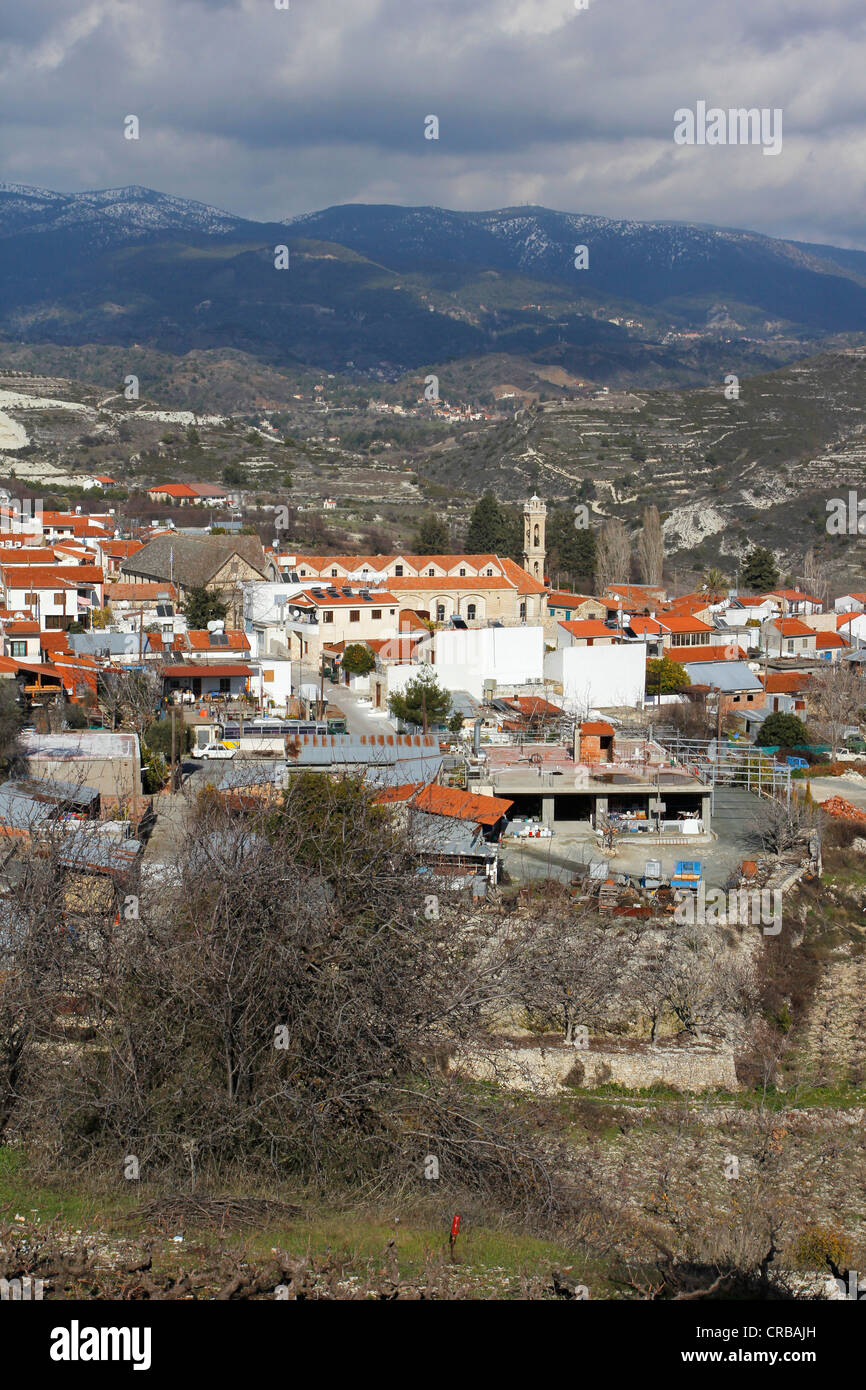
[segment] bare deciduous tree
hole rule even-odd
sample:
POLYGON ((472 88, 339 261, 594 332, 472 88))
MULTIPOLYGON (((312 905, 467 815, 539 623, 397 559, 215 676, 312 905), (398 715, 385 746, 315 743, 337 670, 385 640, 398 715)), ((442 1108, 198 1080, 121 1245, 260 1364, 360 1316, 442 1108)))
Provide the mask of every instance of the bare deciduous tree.
POLYGON ((765 851, 778 855, 802 845, 805 849, 810 833, 820 830, 825 816, 819 807, 803 798, 792 795, 789 803, 782 795, 763 799, 752 825, 759 836, 765 851))
POLYGON ((866 679, 861 669, 854 663, 830 663, 811 677, 808 689, 810 724, 818 733, 820 738, 830 743, 834 749, 842 740, 846 726, 860 723, 866 703, 866 679))
POLYGON ((642 528, 638 537, 636 549, 638 571, 642 584, 654 586, 661 585, 663 572, 664 556, 664 538, 658 509, 654 504, 644 508, 642 528))
POLYGON ((611 520, 605 523, 598 539, 596 555, 596 575, 598 592, 602 593, 611 584, 628 582, 630 570, 631 543, 623 523, 617 520, 611 520))

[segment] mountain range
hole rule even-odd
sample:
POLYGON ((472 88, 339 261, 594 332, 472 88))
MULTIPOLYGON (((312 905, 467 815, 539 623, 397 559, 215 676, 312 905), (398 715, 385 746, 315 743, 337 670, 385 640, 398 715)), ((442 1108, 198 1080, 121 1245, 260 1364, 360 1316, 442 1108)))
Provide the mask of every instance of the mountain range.
POLYGON ((23 343, 140 345, 175 354, 205 349, 237 348, 272 366, 309 366, 350 375, 393 379, 423 366, 501 354, 558 367, 577 377, 620 384, 702 384, 726 370, 760 370, 794 360, 822 345, 859 341, 866 332, 866 256, 863 252, 783 241, 746 231, 670 222, 621 221, 524 206, 485 212, 348 204, 278 222, 258 222, 138 186, 73 194, 0 183, 0 337, 23 343), (275 269, 275 247, 288 247, 289 270, 275 269), (586 247, 587 269, 575 268, 578 247, 586 247))

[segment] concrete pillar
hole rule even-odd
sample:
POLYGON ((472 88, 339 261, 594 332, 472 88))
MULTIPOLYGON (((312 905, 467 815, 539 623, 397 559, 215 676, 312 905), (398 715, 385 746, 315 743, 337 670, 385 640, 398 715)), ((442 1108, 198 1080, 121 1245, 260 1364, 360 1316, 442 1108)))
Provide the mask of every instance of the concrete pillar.
POLYGON ((711 792, 706 792, 701 794, 701 816, 705 831, 709 831, 711 824, 711 792))
POLYGON ((551 795, 550 797, 542 797, 542 812, 541 817, 543 825, 551 829, 554 827, 554 799, 551 795))

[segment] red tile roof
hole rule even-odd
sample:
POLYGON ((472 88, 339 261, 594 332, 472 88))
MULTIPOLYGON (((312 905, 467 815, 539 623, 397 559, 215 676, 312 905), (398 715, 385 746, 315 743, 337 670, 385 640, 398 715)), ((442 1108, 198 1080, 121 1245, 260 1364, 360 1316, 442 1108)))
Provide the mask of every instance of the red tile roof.
POLYGON ((198 496, 195 490, 187 484, 181 483, 168 483, 166 484, 156 484, 148 489, 148 496, 163 495, 178 498, 194 498, 198 496))
POLYGON ((693 648, 677 648, 678 655, 681 664, 691 664, 702 662, 733 660, 746 660, 749 654, 733 641, 726 645, 716 644, 693 648))
POLYGON ((591 596, 572 593, 565 591, 550 591, 547 599, 548 607, 577 607, 587 602, 594 602, 606 605, 604 600, 595 599, 591 596))
POLYGON ((250 650, 249 640, 243 630, 225 630, 224 635, 228 641, 215 648, 211 640, 212 634, 206 630, 193 630, 187 629, 185 636, 190 647, 194 650, 206 650, 212 652, 216 650, 250 650))
POLYGON ((661 620, 663 628, 673 634, 711 632, 715 631, 712 626, 690 615, 667 612, 663 614, 661 620))
POLYGON ((432 814, 447 816, 490 826, 494 825, 509 811, 513 804, 511 800, 466 792, 460 789, 432 784, 421 788, 412 802, 415 809, 432 814))
POLYGON ((768 672, 765 678, 761 673, 758 677, 768 694, 790 694, 797 693, 806 688, 811 678, 808 673, 794 672, 768 672))
POLYGON ((600 637, 604 637, 612 641, 616 639, 618 634, 598 619, 580 619, 574 620, 560 621, 558 625, 576 638, 582 639, 600 637))
POLYGON ((771 624, 783 637, 806 636, 814 636, 816 632, 797 617, 782 617, 771 620, 771 624))
POLYGON ((49 589, 53 587, 76 587, 86 584, 101 584, 105 581, 102 567, 94 565, 38 566, 8 566, 2 565, 0 571, 5 587, 15 589, 49 589))

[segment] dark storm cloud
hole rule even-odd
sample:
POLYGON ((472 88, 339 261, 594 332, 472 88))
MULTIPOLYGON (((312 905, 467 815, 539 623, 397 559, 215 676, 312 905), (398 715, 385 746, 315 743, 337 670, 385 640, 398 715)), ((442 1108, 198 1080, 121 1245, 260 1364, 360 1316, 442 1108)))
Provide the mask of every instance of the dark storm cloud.
POLYGON ((866 21, 861 0, 742 0, 723 6, 696 0, 590 0, 586 12, 564 0, 292 0, 289 11, 276 10, 273 0, 98 0, 64 5, 34 0, 0 22, 0 151, 5 179, 67 189, 141 183, 261 218, 281 217, 339 201, 388 201, 474 208, 529 202, 620 217, 671 218, 740 225, 803 238, 866 244, 861 194, 866 156, 866 103, 861 76, 866 56, 866 21), (768 160, 755 148, 684 148, 673 145, 673 112, 702 99, 715 106, 782 107, 785 143, 781 156, 768 160), (124 141, 121 122, 128 113, 141 117, 141 140, 124 141), (423 121, 430 113, 440 117, 440 140, 424 141, 423 121))

